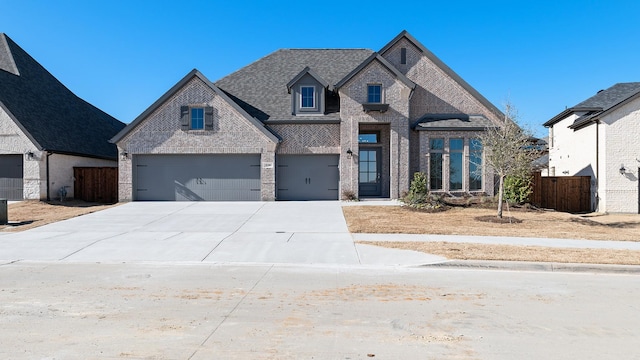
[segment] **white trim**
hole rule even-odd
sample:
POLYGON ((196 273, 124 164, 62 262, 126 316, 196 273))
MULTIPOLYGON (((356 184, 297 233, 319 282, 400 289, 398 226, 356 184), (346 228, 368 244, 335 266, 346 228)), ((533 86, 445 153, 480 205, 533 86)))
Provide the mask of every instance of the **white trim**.
POLYGON ((317 96, 316 87, 312 85, 302 85, 300 86, 299 97, 299 109, 302 110, 313 110, 317 109, 317 96), (303 106, 303 89, 305 88, 309 88, 313 89, 313 94, 312 98, 313 102, 312 106, 303 106))

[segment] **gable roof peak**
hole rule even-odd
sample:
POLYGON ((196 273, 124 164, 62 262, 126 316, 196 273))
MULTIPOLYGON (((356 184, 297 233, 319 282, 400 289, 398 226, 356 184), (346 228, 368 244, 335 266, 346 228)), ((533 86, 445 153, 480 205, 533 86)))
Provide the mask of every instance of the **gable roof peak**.
POLYGON ((291 88, 303 77, 308 74, 321 84, 325 88, 332 90, 331 85, 319 75, 312 69, 307 65, 303 70, 294 77, 287 85, 287 89, 288 93, 291 93, 291 88))
POLYGON ((374 61, 377 61, 396 77, 398 79, 411 89, 415 89, 416 85, 413 81, 409 79, 403 74, 399 71, 389 62, 377 52, 374 52, 357 67, 353 70, 335 85, 335 88, 338 89, 345 85, 349 81, 357 74, 374 61))
POLYGON ((0 33, 0 70, 2 70, 18 76, 21 76, 18 69, 14 58, 9 45, 10 38, 4 33, 0 33))

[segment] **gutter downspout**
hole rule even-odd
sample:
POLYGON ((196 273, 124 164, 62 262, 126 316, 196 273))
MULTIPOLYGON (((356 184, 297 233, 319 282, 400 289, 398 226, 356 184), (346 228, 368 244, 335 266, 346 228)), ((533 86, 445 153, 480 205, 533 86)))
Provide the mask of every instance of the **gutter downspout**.
POLYGON ((599 208, 599 179, 600 175, 599 170, 599 126, 600 122, 601 121, 597 120, 595 121, 596 127, 596 132, 595 130, 596 136, 596 156, 595 167, 596 167, 595 171, 596 175, 595 184, 595 204, 595 208, 592 210, 597 211, 599 208))
POLYGON ((50 201, 50 184, 49 165, 49 156, 53 154, 47 151, 46 154, 46 200, 49 201, 50 201))

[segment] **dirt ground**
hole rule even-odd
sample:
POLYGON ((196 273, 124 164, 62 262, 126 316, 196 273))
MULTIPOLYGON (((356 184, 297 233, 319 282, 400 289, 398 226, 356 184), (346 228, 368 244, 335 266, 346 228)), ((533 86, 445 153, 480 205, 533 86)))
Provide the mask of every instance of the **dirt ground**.
POLYGON ((8 204, 8 215, 9 225, 0 225, 0 231, 21 231, 30 229, 47 224, 71 218, 106 209, 118 205, 116 204, 109 204, 91 203, 78 200, 71 200, 62 202, 56 201, 47 202, 34 200, 30 200, 8 204))
MULTIPOLYGON (((343 209, 349 230, 355 233, 391 233, 504 236, 556 238, 598 240, 640 241, 640 215, 632 214, 589 214, 579 215, 550 211, 519 210, 505 211, 504 216, 518 220, 511 223, 504 223, 480 221, 480 218, 495 216, 496 209, 462 208, 454 208, 441 212, 429 213, 416 211, 400 206, 350 206, 343 209)), ((417 251, 443 256, 450 259, 471 260, 538 261, 549 262, 640 265, 640 251, 551 248, 528 246, 518 246, 452 243, 444 242, 375 242, 361 241, 366 244, 417 251)))

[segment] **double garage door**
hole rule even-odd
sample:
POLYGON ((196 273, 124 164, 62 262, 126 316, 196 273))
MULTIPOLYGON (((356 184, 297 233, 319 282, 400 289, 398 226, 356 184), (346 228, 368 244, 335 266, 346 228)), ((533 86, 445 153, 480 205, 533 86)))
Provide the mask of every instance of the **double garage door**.
MULTIPOLYGON (((135 155, 133 161, 134 168, 133 181, 134 200, 145 201, 157 200, 166 201, 261 201, 260 155, 190 155, 135 155)), ((339 177, 339 155, 278 155, 276 161, 276 200, 338 200, 339 177)))
POLYGON ((176 201, 261 201, 260 161, 260 155, 223 155, 134 155, 134 199, 143 201, 148 200, 176 201))
POLYGON ((0 198, 10 200, 23 200, 23 157, 20 153, 16 155, 0 155, 0 198))

